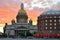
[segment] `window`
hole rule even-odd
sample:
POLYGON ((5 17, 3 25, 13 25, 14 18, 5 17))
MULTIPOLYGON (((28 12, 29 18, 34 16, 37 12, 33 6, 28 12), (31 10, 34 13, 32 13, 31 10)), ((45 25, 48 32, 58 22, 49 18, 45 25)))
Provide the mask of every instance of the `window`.
POLYGON ((46 27, 45 27, 46 29, 48 28, 46 27))
POLYGON ((60 16, 59 17, 60 19, 60 16))
POLYGON ((47 25, 47 24, 48 23, 44 24, 47 25))
POLYGON ((53 21, 56 22, 56 20, 53 21))
POLYGON ((56 16, 53 17, 56 18, 56 16))
POLYGON ((44 21, 47 22, 47 20, 44 21))
POLYGON ((53 28, 56 29, 56 27, 53 28))
POLYGON ((60 18, 59 21, 60 23, 60 18))
POLYGON ((52 22, 52 20, 49 21, 52 22))
POLYGON ((49 28, 52 29, 52 27, 49 28))
POLYGON ((52 31, 53 30, 50 30, 50 34, 52 31))
POLYGON ((51 15, 50 18, 52 18, 51 15))
POLYGON ((56 25, 56 23, 53 24, 56 25))
POLYGON ((52 23, 49 24, 52 25, 52 23))

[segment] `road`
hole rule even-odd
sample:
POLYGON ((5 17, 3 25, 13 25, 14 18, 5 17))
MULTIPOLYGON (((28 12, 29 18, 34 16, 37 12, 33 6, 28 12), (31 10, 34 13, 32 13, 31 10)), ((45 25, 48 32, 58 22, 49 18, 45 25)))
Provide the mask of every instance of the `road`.
POLYGON ((60 39, 27 39, 15 38, 0 38, 0 40, 60 40, 60 39))

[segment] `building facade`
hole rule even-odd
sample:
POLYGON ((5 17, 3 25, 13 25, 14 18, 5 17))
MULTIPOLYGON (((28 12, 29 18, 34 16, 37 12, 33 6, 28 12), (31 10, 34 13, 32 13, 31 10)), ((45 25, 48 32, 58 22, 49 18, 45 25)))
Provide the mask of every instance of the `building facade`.
POLYGON ((51 10, 47 11, 43 13, 39 16, 37 21, 38 23, 37 24, 38 28, 38 32, 41 33, 49 33, 47 34, 52 33, 60 33, 60 11, 58 10, 51 10))
POLYGON ((24 5, 25 4, 21 3, 21 8, 18 12, 17 16, 16 17, 16 22, 14 19, 10 22, 13 24, 9 25, 6 23, 4 29, 4 33, 8 35, 17 35, 17 37, 19 33, 24 31, 27 32, 25 31, 33 32, 37 32, 37 25, 32 25, 32 20, 30 19, 28 24, 28 15, 27 15, 25 10, 24 9, 24 5))

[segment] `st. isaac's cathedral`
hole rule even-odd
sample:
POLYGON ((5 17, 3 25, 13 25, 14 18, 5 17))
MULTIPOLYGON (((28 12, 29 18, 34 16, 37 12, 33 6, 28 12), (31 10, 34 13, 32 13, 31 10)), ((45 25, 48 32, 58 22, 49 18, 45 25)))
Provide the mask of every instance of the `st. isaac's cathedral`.
POLYGON ((10 25, 9 26, 6 22, 4 29, 4 33, 8 35, 18 35, 19 32, 27 31, 32 32, 37 32, 37 25, 33 25, 32 22, 33 21, 30 19, 28 24, 28 20, 28 15, 27 15, 25 10, 24 9, 24 5, 25 4, 21 3, 21 8, 18 12, 18 13, 16 17, 16 21, 14 20, 11 21, 12 24, 10 25))

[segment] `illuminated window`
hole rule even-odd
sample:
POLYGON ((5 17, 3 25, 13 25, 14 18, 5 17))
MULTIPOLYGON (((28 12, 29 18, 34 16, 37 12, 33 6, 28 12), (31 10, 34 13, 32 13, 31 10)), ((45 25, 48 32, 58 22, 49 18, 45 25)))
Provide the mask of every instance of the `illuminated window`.
POLYGON ((56 25, 56 23, 53 24, 56 25))
POLYGON ((50 34, 52 31, 53 30, 50 30, 50 34))
POLYGON ((52 25, 52 23, 49 24, 52 25))
POLYGON ((44 24, 47 25, 47 24, 48 23, 44 24))
POLYGON ((59 21, 60 23, 60 20, 59 21))
POLYGON ((56 22, 56 20, 53 21, 56 22))
POLYGON ((56 18, 56 16, 53 17, 56 18))
POLYGON ((46 28, 47 30, 47 27, 46 28))
POLYGON ((47 22, 47 20, 44 21, 47 22))
POLYGON ((49 28, 52 29, 52 27, 49 28))
POLYGON ((50 18, 52 18, 51 15, 50 18))
POLYGON ((52 20, 49 21, 52 22, 52 20))
POLYGON ((53 28, 56 29, 56 27, 53 28))
POLYGON ((59 17, 60 19, 60 16, 59 17))

